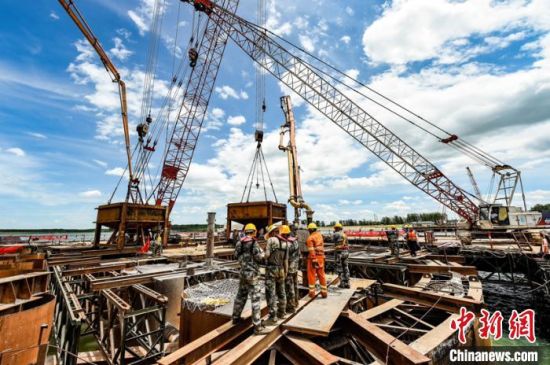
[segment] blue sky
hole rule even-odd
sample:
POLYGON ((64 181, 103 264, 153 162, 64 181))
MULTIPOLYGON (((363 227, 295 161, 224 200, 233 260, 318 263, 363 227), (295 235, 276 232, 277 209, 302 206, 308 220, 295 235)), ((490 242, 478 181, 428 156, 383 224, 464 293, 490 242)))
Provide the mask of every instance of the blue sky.
MULTIPOLYGON (((402 1, 319 0, 304 2, 281 0, 268 2, 268 28, 437 123, 522 170, 528 204, 549 202, 550 118, 550 0, 496 1, 483 0, 461 1, 430 0, 402 1)), ((4 172, 0 185, 0 228, 64 227, 69 228, 91 228, 97 205, 107 202, 125 164, 116 90, 99 61, 57 2, 36 2, 32 8, 20 1, 6 0, 0 18, 0 171, 4 172)), ((408 184, 375 157, 296 97, 292 98, 298 123, 298 144, 305 198, 313 205, 319 219, 370 218, 419 211, 440 211, 442 207, 408 184)), ((254 152, 255 95, 254 68, 246 54, 229 42, 191 169, 172 215, 173 223, 202 223, 208 210, 218 211, 218 221, 224 221, 226 203, 239 201, 254 152)), ((128 84, 131 129, 138 123, 151 12, 155 0, 77 1, 77 4, 128 84)), ((356 101, 465 188, 472 191, 464 167, 471 166, 483 191, 487 191, 491 172, 364 100, 356 101)), ((191 6, 166 0, 154 106, 163 98, 172 70, 178 9, 180 13, 177 45, 184 49, 190 37, 191 6)), ((278 150, 278 129, 284 118, 279 108, 279 98, 285 91, 268 75, 264 150, 279 199, 285 202, 288 196, 285 155, 278 150)), ((256 1, 242 0, 238 14, 250 20, 255 20, 256 1)), ((161 156, 156 156, 151 170, 156 171, 161 156)))

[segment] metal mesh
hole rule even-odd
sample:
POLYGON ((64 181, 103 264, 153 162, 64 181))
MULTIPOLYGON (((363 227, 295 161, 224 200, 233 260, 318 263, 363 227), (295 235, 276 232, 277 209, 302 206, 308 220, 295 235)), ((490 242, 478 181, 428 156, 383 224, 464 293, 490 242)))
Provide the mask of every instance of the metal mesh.
POLYGON ((204 310, 210 310, 231 303, 236 296, 239 285, 239 280, 235 279, 225 279, 208 282, 204 282, 184 290, 183 294, 184 298, 183 304, 189 311, 204 310))
POLYGON ((462 297, 465 295, 465 291, 464 287, 460 278, 456 278, 454 277, 449 280, 434 280, 430 281, 430 283, 426 285, 425 289, 452 295, 455 296, 462 297))

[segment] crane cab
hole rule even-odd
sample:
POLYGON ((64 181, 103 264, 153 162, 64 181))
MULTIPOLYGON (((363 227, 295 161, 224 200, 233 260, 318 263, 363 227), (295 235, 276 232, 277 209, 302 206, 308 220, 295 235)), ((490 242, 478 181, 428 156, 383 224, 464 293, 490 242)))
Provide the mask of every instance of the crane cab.
POLYGON ((541 212, 524 212, 520 207, 510 206, 506 206, 499 204, 484 204, 479 207, 478 225, 482 229, 505 228, 527 228, 536 226, 542 217, 541 212))

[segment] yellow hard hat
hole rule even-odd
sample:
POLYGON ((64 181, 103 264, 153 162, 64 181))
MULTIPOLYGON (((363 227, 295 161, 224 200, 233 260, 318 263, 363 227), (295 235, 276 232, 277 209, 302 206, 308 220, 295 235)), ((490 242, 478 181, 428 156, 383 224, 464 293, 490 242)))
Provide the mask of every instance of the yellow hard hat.
POLYGON ((256 227, 253 223, 250 223, 246 224, 246 225, 244 229, 245 233, 250 232, 248 231, 255 232, 257 231, 256 227))
POLYGON ((279 233, 282 234, 290 234, 291 232, 291 230, 289 226, 287 225, 282 225, 279 230, 279 233))
POLYGON ((313 223, 309 223, 307 227, 308 230, 317 230, 318 228, 316 224, 312 222, 313 223))
POLYGON ((266 230, 266 235, 269 234, 278 228, 278 227, 274 225, 271 225, 267 227, 266 230))
POLYGON ((338 222, 338 224, 337 222, 334 226, 334 228, 343 228, 342 224, 338 222))

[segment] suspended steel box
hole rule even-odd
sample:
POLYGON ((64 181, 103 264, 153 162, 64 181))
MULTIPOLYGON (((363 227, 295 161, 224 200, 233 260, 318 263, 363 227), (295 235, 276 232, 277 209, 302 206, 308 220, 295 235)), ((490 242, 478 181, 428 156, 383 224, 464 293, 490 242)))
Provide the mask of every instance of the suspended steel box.
POLYGON ((286 204, 269 201, 256 201, 258 202, 234 203, 227 204, 227 234, 228 238, 231 231, 231 223, 236 222, 245 225, 248 223, 254 223, 259 231, 269 225, 286 220, 286 204))
MULTIPOLYGON (((139 237, 144 237, 144 233, 150 230, 156 232, 160 230, 162 232, 163 242, 165 245, 168 237, 169 219, 169 212, 168 207, 162 206, 139 204, 123 202, 103 205, 97 208, 98 212, 97 217, 94 244, 99 245, 102 227, 107 227, 113 230, 113 232, 107 243, 115 243, 119 249, 122 249, 126 243, 127 234, 139 237)), ((133 242, 137 244, 143 244, 138 239, 133 242)))

